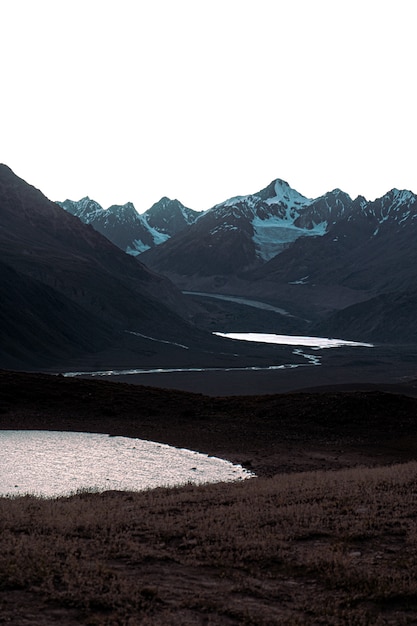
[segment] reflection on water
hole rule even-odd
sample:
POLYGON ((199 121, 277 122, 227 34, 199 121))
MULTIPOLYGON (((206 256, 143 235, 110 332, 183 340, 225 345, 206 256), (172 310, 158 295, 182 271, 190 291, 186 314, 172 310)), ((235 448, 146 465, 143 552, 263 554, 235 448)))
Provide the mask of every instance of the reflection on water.
POLYGON ((0 495, 16 495, 28 493, 49 497, 67 495, 81 489, 99 491, 114 490, 135 491, 162 486, 172 486, 189 482, 196 483, 233 481, 251 477, 252 473, 227 461, 188 450, 138 439, 123 437, 111 437, 107 435, 75 432, 37 431, 5 431, 0 431, 0 495))
POLYGON ((223 337, 231 339, 254 342, 284 345, 297 345, 320 349, 326 348, 349 347, 373 347, 373 344, 345 340, 333 338, 328 338, 309 336, 301 336, 285 335, 266 333, 226 333, 216 332, 213 334, 223 337))

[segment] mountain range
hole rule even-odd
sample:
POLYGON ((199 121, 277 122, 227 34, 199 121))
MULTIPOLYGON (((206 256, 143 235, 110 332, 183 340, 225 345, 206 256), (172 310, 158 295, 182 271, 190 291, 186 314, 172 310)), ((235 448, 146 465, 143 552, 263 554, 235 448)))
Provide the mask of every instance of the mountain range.
MULTIPOLYGON (((289 186, 287 182, 277 179, 260 191, 250 195, 231 198, 202 213, 190 212, 177 230, 161 230, 161 221, 151 223, 158 233, 139 259, 150 268, 172 280, 184 292, 231 295, 261 300, 270 305, 284 307, 300 321, 291 328, 296 331, 336 335, 354 339, 390 342, 416 342, 417 334, 414 320, 417 312, 417 248, 415 244, 417 233, 417 196, 410 191, 393 189, 371 203, 362 196, 353 199, 338 188, 314 199, 307 198, 289 186)), ((163 198, 165 205, 156 204, 147 213, 152 214, 156 206, 168 225, 172 217, 172 201, 163 198)), ((116 242, 116 236, 108 229, 107 236, 116 242)), ((126 236, 121 247, 129 251, 126 236)), ((211 315, 210 323, 217 323, 216 315, 211 315)), ((113 231, 120 233, 121 220, 113 231)), ((143 220, 149 224, 149 216, 144 214, 143 220)))
POLYGON ((135 256, 166 241, 195 221, 199 213, 187 208, 178 201, 163 197, 142 215, 138 213, 133 204, 129 202, 123 205, 113 205, 106 209, 89 197, 85 197, 78 201, 66 200, 57 204, 86 223, 91 225, 98 231, 120 248, 131 255, 135 256))
MULTIPOLYGON (((0 367, 12 369, 45 369, 55 371, 125 368, 240 367, 247 364, 268 364, 282 358, 286 362, 293 360, 291 350, 284 347, 277 349, 247 344, 237 347, 235 342, 217 336, 195 322, 204 315, 204 308, 183 293, 167 278, 142 264, 137 255, 127 254, 91 226, 50 200, 40 191, 19 177, 6 165, 0 165, 0 367)), ((176 203, 162 200, 147 217, 146 222, 173 232, 182 226, 179 214, 188 216, 176 203)))
POLYGON ((79 202, 65 201, 62 206, 47 199, 39 190, 19 178, 5 165, 0 165, 0 367, 54 367, 71 363, 98 368, 127 364, 158 365, 230 364, 235 358, 268 359, 278 354, 254 345, 236 348, 236 344, 212 335, 213 331, 232 332, 242 331, 321 335, 388 344, 416 344, 417 279, 417 198, 411 191, 394 189, 371 203, 361 196, 353 200, 341 190, 334 190, 316 199, 307 199, 279 178, 256 194, 232 198, 202 213, 186 209, 179 201, 163 198, 142 216, 129 204, 105 210, 88 198, 79 202), (140 223, 144 229, 141 236, 132 231, 140 223), (138 255, 141 244, 149 248, 138 255), (107 236, 96 229, 100 223, 107 236), (153 239, 146 244, 145 233, 153 239))

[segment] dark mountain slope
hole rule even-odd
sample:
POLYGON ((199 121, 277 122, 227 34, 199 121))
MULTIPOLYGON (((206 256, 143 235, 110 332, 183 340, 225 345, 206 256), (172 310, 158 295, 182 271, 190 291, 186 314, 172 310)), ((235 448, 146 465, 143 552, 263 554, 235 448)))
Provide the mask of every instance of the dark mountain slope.
POLYGON ((14 175, 9 168, 3 165, 0 169, 0 259, 18 271, 54 288, 84 308, 117 326, 134 325, 141 328, 156 329, 174 333, 181 328, 184 333, 186 323, 166 307, 179 310, 186 307, 181 295, 168 280, 150 271, 135 259, 125 254, 92 228, 83 224, 77 219, 50 201, 39 191, 14 175))
POLYGON ((127 343, 127 333, 138 333, 129 340, 133 350, 140 348, 142 335, 159 340, 197 346, 220 341, 190 325, 178 312, 188 316, 191 305, 169 281, 149 270, 135 258, 124 253, 92 228, 47 199, 42 193, 19 178, 4 164, 0 169, 0 259, 4 272, 0 295, 2 308, 3 338, 8 347, 0 355, 8 365, 10 358, 22 359, 28 364, 46 362, 65 353, 69 359, 72 354, 98 350, 102 346, 113 346, 116 335, 120 347, 127 343))
POLYGON ((244 269, 255 257, 255 247, 253 241, 253 230, 249 222, 245 221, 236 226, 235 222, 236 218, 232 214, 226 224, 220 224, 215 214, 207 214, 188 228, 160 246, 141 255, 141 260, 151 267, 168 275, 172 273, 187 276, 193 275, 206 276, 219 275, 231 275, 244 269))
POLYGON ((311 328, 312 333, 319 335, 324 333, 329 336, 355 339, 359 337, 363 340, 374 342, 391 343, 417 343, 417 290, 410 291, 400 291, 392 293, 385 293, 360 303, 345 308, 332 314, 311 328))
POLYGON ((55 290, 15 271, 0 261, 0 292, 1 296, 0 317, 0 326, 1 366, 12 368, 31 367, 51 365, 58 360, 63 362, 81 353, 92 353, 102 350, 116 340, 116 335, 111 327, 79 307, 73 302, 55 290))

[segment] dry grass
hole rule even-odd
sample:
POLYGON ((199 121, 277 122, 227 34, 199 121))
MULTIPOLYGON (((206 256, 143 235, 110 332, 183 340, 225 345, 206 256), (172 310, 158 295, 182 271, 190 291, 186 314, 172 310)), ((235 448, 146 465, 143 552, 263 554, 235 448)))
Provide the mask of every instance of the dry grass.
POLYGON ((417 622, 417 462, 394 466, 282 475, 235 483, 133 493, 78 494, 74 497, 46 500, 30 497, 0 500, 0 615, 8 615, 4 597, 15 592, 25 601, 42 602, 44 616, 54 607, 61 607, 61 624, 317 624, 404 624, 417 622))
POLYGON ((416 398, 377 391, 285 394, 269 396, 219 398, 99 381, 0 372, 0 427, 101 432, 142 438, 189 448, 248 464, 262 478, 236 483, 135 493, 80 494, 71 498, 41 501, 34 498, 0 499, 0 621, 12 626, 63 626, 210 625, 335 624, 352 625, 417 624, 417 556, 416 552, 417 478, 416 398))

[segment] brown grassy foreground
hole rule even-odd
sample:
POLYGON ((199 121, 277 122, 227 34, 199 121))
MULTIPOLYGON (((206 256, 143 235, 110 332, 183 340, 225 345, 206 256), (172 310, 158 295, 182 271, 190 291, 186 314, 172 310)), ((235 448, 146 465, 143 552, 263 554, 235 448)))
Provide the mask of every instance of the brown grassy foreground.
POLYGON ((203 451, 237 461, 247 461, 260 477, 243 482, 132 493, 83 494, 52 500, 30 498, 0 499, 0 622, 14 626, 85 625, 96 626, 174 625, 417 624, 417 441, 416 436, 417 398, 379 391, 283 394, 271 396, 220 398, 106 382, 0 372, 0 428, 42 428, 103 432, 147 438, 203 451))
POLYGON ((68 499, 40 500, 32 498, 0 499, 0 621, 15 624, 88 624, 92 625, 175 624, 405 624, 417 623, 417 462, 382 468, 355 469, 280 475, 273 478, 258 478, 238 483, 132 493, 81 494, 68 499))

